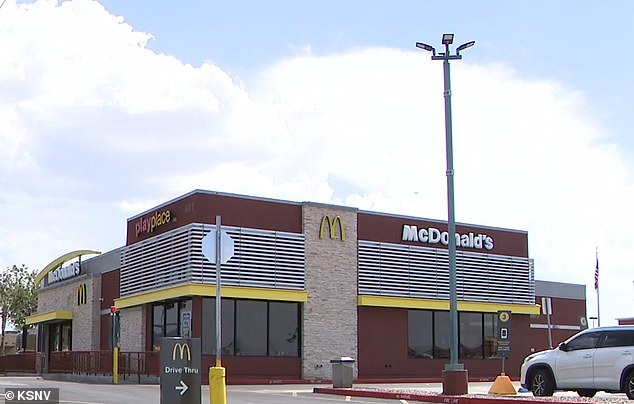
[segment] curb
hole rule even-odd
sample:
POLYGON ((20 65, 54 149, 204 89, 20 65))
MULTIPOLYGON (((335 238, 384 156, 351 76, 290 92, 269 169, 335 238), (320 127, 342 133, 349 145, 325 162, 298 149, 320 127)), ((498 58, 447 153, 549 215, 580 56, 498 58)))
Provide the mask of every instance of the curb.
POLYGON ((380 399, 413 400, 434 403, 459 404, 517 404, 519 402, 527 404, 536 403, 540 404, 547 403, 570 403, 569 400, 562 399, 561 401, 555 400, 543 400, 525 397, 513 396, 513 398, 506 396, 480 397, 466 396, 452 396, 433 394, 426 394, 364 390, 360 390, 340 388, 313 388, 314 393, 361 397, 382 398, 380 399))

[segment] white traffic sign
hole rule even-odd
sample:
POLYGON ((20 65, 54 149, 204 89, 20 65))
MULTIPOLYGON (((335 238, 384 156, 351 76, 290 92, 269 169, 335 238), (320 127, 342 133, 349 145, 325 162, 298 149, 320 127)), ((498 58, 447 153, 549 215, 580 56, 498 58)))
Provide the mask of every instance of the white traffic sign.
MULTIPOLYGON (((215 264, 216 260, 216 229, 212 229, 208 234, 203 237, 202 242, 202 251, 205 258, 210 262, 215 264)), ((226 263, 234 254, 234 242, 227 232, 223 230, 220 230, 221 244, 220 260, 222 264, 226 263)))

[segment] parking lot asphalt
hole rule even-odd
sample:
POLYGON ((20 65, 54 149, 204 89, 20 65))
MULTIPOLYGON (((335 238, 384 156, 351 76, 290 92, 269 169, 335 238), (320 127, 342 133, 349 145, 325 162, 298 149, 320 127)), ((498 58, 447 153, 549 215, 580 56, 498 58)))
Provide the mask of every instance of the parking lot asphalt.
MULTIPOLYGON (((535 398, 528 392, 511 395, 492 395, 488 393, 493 382, 470 382, 467 395, 451 396, 442 395, 442 383, 406 383, 356 384, 351 388, 334 388, 329 384, 279 384, 257 385, 227 385, 227 399, 228 403, 269 404, 319 403, 346 402, 358 403, 383 402, 409 403, 418 402, 458 404, 515 404, 519 404, 572 403, 634 403, 634 400, 628 400, 625 394, 612 394, 600 392, 593 398, 581 398, 574 392, 556 392, 553 397, 543 398, 535 398)), ((55 387, 60 389, 60 402, 79 404, 113 404, 152 403, 159 402, 160 390, 158 385, 125 384, 121 385, 87 383, 49 380, 39 377, 0 377, 0 403, 4 402, 4 387, 55 387)), ((202 404, 209 403, 209 389, 206 385, 201 387, 202 404)), ((512 382, 517 391, 520 387, 518 382, 512 382)))

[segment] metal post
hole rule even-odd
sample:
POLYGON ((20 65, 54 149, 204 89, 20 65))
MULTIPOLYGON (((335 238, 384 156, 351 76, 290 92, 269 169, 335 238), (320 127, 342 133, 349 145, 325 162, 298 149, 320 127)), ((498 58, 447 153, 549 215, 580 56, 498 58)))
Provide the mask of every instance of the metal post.
POLYGON ((221 219, 220 215, 216 215, 216 254, 215 258, 216 272, 216 362, 215 367, 221 367, 221 334, 222 336, 221 329, 221 289, 221 219))
POLYGON ((548 298, 545 298, 546 305, 547 323, 548 331, 549 345, 549 349, 553 349, 552 329, 551 322, 552 306, 552 302, 550 297, 546 297, 548 298))
POLYGON ((463 44, 458 47, 455 54, 450 54, 449 46, 453 43, 454 34, 443 34, 442 42, 445 47, 445 52, 437 54, 435 48, 425 43, 417 42, 416 47, 432 53, 431 60, 443 60, 445 115, 447 180, 448 240, 448 250, 450 293, 450 363, 446 364, 443 373, 443 394, 453 395, 466 394, 468 390, 467 373, 463 365, 458 363, 458 325, 456 263, 456 229, 454 213, 454 181, 452 133, 451 97, 450 74, 450 67, 449 60, 462 59, 460 52, 474 45, 476 41, 471 41, 463 44))
POLYGON ((444 82, 445 118, 446 139, 447 191, 448 215, 448 225, 449 243, 448 248, 449 260, 450 294, 450 363, 445 368, 449 370, 457 370, 464 369, 462 365, 458 363, 458 325, 457 302, 456 271, 456 250, 454 206, 454 181, 453 158, 452 135, 451 96, 449 54, 449 46, 447 43, 443 62, 444 82))
POLYGON ((594 277, 595 275, 594 282, 594 287, 597 292, 597 327, 601 327, 601 310, 599 307, 599 248, 598 246, 595 252, 595 253, 597 260, 597 266, 595 270, 594 277))

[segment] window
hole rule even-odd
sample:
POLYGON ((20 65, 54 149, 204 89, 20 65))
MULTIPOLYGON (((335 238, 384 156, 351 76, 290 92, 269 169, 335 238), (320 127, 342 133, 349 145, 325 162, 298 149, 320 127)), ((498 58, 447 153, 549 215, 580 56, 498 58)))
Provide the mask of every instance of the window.
POLYGON ((164 335, 164 305, 153 305, 153 319, 152 344, 153 350, 158 350, 160 347, 160 343, 161 339, 164 335))
POLYGON ((239 300, 236 303, 236 344, 235 355, 241 355, 262 356, 267 355, 267 302, 263 301, 239 300))
POLYGON ((268 340, 268 355, 273 356, 288 356, 297 357, 299 353, 299 328, 298 309, 296 303, 276 302, 269 302, 268 340))
POLYGON ((483 346, 484 350, 484 358, 493 358, 497 357, 497 319, 497 315, 493 313, 483 313, 484 323, 484 330, 483 328, 484 342, 483 346))
POLYGON ((613 347, 634 346, 634 331, 624 331, 610 331, 604 332, 600 345, 602 348, 613 347))
POLYGON ((164 336, 169 337, 179 337, 178 318, 179 320, 178 312, 178 305, 174 302, 164 303, 165 315, 165 332, 164 336))
MULTIPOLYGON (((201 349, 203 355, 216 355, 216 298, 202 298, 202 334, 201 349)), ((221 299, 222 312, 221 314, 222 322, 221 326, 222 334, 221 338, 222 348, 222 355, 226 355, 233 356, 235 343, 234 334, 235 299, 221 299)))
POLYGON ((177 337, 184 336, 181 334, 182 330, 180 320, 180 310, 187 310, 188 307, 191 313, 191 299, 185 299, 178 301, 171 301, 152 305, 152 349, 155 350, 159 349, 163 337, 177 337))
POLYGON ((49 330, 49 343, 50 351, 53 352, 61 351, 61 347, 60 334, 61 330, 59 324, 51 324, 49 330))
POLYGON ((473 313, 463 312, 459 314, 459 357, 467 359, 483 359, 483 334, 482 313, 473 313))
MULTIPOLYGON (((449 319, 450 313, 445 311, 408 310, 408 357, 413 359, 428 358, 450 358, 450 332, 449 319)), ((472 359, 495 358, 497 353, 497 314, 491 313, 459 312, 458 325, 459 349, 459 357, 465 359, 472 359)))
POLYGON ((68 351, 72 350, 72 327, 70 322, 66 322, 68 323, 62 323, 61 326, 61 350, 64 351, 68 351))
POLYGON ((584 334, 580 335, 567 343, 566 346, 568 351, 580 350, 585 349, 594 349, 597 345, 597 341, 600 335, 597 331, 584 334))
POLYGON ((434 358, 450 358, 450 342, 449 311, 436 311, 434 314, 434 358))
MULTIPOLYGON (((238 299, 228 299, 222 299, 222 354, 230 356, 277 356, 298 357, 300 353, 300 340, 301 336, 300 317, 300 304, 292 302, 281 302, 238 299)), ((216 351, 216 331, 215 298, 203 298, 202 305, 202 354, 207 355, 214 355, 216 351)))
POLYGON ((72 323, 69 321, 65 321, 66 322, 53 323, 49 325, 49 348, 50 352, 67 351, 72 350, 72 323))
POLYGON ((408 358, 433 358, 433 311, 412 310, 408 310, 408 358))

